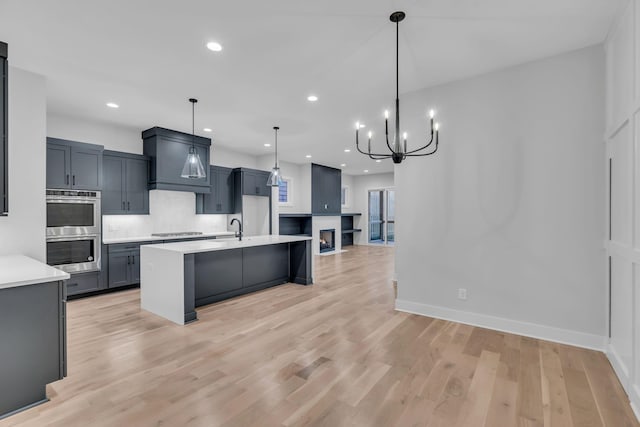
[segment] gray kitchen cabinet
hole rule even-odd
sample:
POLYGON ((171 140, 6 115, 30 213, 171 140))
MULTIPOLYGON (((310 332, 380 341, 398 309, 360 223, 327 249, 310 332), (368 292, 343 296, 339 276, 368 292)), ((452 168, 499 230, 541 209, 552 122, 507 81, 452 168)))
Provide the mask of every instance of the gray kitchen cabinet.
POLYGON ((142 132, 144 154, 150 158, 149 189, 156 189, 202 193, 210 193, 210 179, 209 166, 211 139, 157 127, 153 127, 142 132), (206 178, 181 178, 181 173, 189 152, 193 145, 201 160, 206 172, 206 178))
POLYGON ((244 168, 239 169, 237 169, 241 175, 241 183, 242 195, 258 196, 269 197, 271 194, 271 187, 266 185, 270 172, 244 168))
POLYGON ((312 215, 341 215, 341 170, 317 164, 312 164, 312 215))
POLYGON ((5 42, 0 42, 0 215, 8 214, 8 63, 7 59, 8 55, 8 46, 5 42))
POLYGON ((66 376, 66 299, 64 289, 64 281, 54 281, 10 288, 0 289, 0 355, 0 376, 2 387, 0 387, 0 419, 18 411, 32 407, 47 400, 46 384, 59 380, 66 376))
POLYGON ((162 242, 141 242, 139 243, 133 243, 108 245, 108 288, 116 288, 140 283, 140 244, 159 243, 162 242))
POLYGON ((210 166, 211 188, 211 193, 207 194, 196 194, 196 214, 229 214, 234 213, 234 178, 232 169, 218 166, 210 166))
POLYGON ((110 151, 105 151, 103 158, 103 180, 102 203, 102 213, 106 215, 129 214, 149 214, 149 193, 148 189, 149 161, 147 157, 133 154, 110 151))
POLYGON ((102 289, 100 278, 100 272, 88 272, 86 273, 77 273, 71 274, 71 278, 66 283, 67 295, 72 296, 98 291, 102 289))
POLYGON ((101 190, 102 185, 103 146, 53 138, 47 138, 47 188, 56 189, 101 190))

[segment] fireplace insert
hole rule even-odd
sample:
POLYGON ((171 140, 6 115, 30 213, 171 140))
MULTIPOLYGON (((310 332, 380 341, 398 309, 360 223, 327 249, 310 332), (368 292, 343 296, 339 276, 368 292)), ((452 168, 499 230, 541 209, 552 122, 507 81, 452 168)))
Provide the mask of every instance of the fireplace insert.
POLYGON ((320 230, 319 243, 320 241, 320 253, 329 252, 335 250, 335 229, 328 229, 324 230, 320 230))

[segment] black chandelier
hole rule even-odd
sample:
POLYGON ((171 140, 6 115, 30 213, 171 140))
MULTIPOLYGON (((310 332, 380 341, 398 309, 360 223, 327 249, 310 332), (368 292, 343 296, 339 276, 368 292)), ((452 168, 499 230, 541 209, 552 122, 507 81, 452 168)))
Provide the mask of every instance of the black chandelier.
POLYGON ((395 111, 395 130, 393 143, 389 144, 388 131, 388 122, 389 112, 385 110, 385 128, 386 144, 391 153, 390 154, 372 153, 371 148, 372 132, 368 132, 368 151, 361 150, 359 146, 359 137, 360 123, 356 122, 356 147, 359 152, 366 155, 375 160, 391 158, 395 164, 399 164, 408 157, 428 156, 434 154, 438 148, 438 143, 439 123, 434 123, 434 119, 435 113, 432 109, 429 113, 431 133, 429 142, 417 149, 408 150, 407 143, 407 133, 403 133, 403 142, 401 145, 400 134, 399 90, 399 75, 398 70, 399 56, 398 52, 399 40, 399 24, 405 17, 405 13, 401 11, 397 11, 390 15, 390 20, 396 24, 396 88, 395 111), (435 140, 435 147, 429 151, 423 151, 430 147, 435 140))

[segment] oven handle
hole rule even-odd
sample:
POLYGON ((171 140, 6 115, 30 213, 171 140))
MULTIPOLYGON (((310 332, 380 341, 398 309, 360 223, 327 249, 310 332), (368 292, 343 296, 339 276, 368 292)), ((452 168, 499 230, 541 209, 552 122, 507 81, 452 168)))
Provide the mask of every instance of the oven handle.
POLYGON ((95 234, 86 234, 88 235, 84 235, 78 236, 79 235, 67 236, 47 236, 46 240, 47 242, 64 241, 90 240, 99 240, 99 236, 95 234))

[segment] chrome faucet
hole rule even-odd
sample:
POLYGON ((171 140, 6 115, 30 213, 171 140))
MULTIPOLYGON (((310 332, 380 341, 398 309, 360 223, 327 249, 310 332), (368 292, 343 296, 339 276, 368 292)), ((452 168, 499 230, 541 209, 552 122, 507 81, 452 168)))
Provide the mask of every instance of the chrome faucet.
POLYGON ((242 237, 243 231, 242 222, 237 218, 233 218, 230 223, 230 225, 233 225, 235 221, 236 222, 237 222, 239 227, 238 231, 235 233, 235 237, 239 238, 239 241, 242 241, 242 237))

